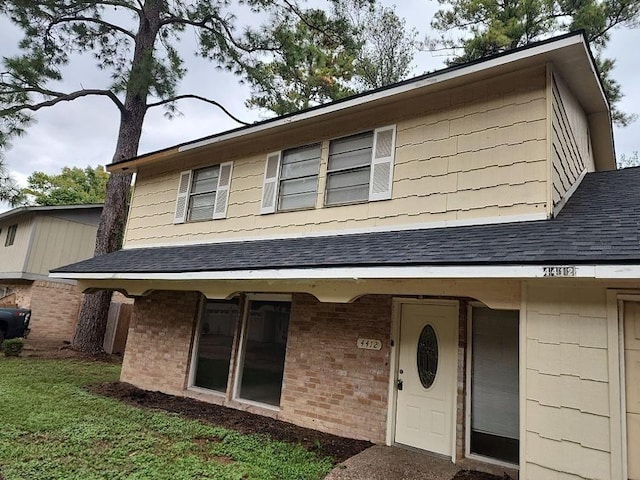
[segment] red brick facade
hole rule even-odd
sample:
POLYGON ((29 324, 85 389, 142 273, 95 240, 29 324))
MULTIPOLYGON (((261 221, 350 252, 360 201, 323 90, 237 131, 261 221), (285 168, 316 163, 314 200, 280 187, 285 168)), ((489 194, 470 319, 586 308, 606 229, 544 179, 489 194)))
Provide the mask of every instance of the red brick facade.
POLYGON ((466 405, 466 382, 467 374, 466 370, 467 364, 466 360, 467 352, 467 343, 468 301, 460 301, 459 322, 459 331, 457 361, 457 383, 456 414, 456 459, 461 459, 465 457, 465 448, 466 436, 465 427, 466 405))
POLYGON ((28 338, 39 341, 49 341, 58 343, 64 341, 70 341, 74 334, 82 296, 75 285, 43 280, 38 280, 31 282, 1 284, 4 287, 9 287, 15 294, 15 300, 18 307, 31 309, 32 313, 30 326, 32 330, 28 338))
MULTIPOLYGON (((225 395, 205 394, 201 391, 187 389, 193 341, 201 297, 197 292, 155 292, 147 297, 137 299, 134 305, 121 379, 144 389, 194 397, 202 400, 273 416, 295 424, 339 435, 384 443, 387 425, 392 323, 392 297, 380 295, 365 296, 350 304, 323 303, 308 294, 293 294, 292 300, 280 410, 276 411, 233 400, 230 386, 225 395), (381 350, 357 349, 357 338, 377 339, 382 342, 381 350)), ((456 458, 464 458, 464 440, 467 301, 461 301, 458 355, 456 458)), ((237 331, 231 363, 234 364, 239 340, 237 331)), ((233 384, 234 368, 231 368, 229 386, 233 384)))
POLYGON ((31 307, 32 313, 30 338, 38 340, 59 341, 71 341, 75 332, 82 296, 75 285, 38 280, 33 283, 31 290, 31 307))
POLYGON ((192 339, 201 296, 195 292, 153 292, 148 296, 136 300, 130 322, 127 344, 122 367, 121 380, 145 389, 178 395, 182 394, 186 386, 192 339))
MULTIPOLYGON (((386 427, 391 321, 391 297, 365 297, 351 304, 322 304, 310 295, 293 295, 280 412, 271 415, 296 424, 341 435, 383 442, 386 427), (358 349, 355 344, 360 337, 382 340, 383 346, 380 351, 358 349)), ((135 302, 123 364, 121 380, 149 390, 156 390, 171 394, 194 396, 203 400, 244 408, 239 402, 231 400, 230 396, 204 395, 186 391, 188 380, 192 343, 200 297, 198 293, 156 292, 135 302)), ((248 407, 247 409, 263 413, 260 408, 248 407)))
POLYGON ((281 409, 281 418, 300 425, 349 437, 361 438, 384 443, 387 417, 391 320, 391 298, 383 296, 366 296, 350 304, 321 303, 309 295, 294 295, 290 323, 281 409), (358 349, 356 343, 358 338, 367 338, 381 340, 383 345, 381 351, 358 349))

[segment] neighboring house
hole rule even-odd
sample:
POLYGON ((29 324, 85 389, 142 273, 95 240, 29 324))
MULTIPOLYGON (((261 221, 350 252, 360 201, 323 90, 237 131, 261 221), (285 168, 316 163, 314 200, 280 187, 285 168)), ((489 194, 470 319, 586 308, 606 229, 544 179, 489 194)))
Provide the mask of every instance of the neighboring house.
POLYGON ((74 205, 70 206, 35 206, 19 207, 0 214, 0 305, 30 308, 32 312, 30 337, 34 339, 58 341, 71 340, 74 332, 82 296, 73 280, 53 279, 47 277, 50 269, 92 257, 95 246, 96 233, 103 205, 74 205))
POLYGON ((136 297, 121 380, 141 387, 243 409, 332 433, 389 444, 400 444, 444 455, 460 465, 481 462, 518 467, 521 479, 640 479, 640 169, 616 171, 609 110, 584 36, 572 34, 426 75, 354 97, 112 164, 108 170, 137 172, 123 250, 55 270, 52 277, 76 279, 81 289, 110 288, 136 297))

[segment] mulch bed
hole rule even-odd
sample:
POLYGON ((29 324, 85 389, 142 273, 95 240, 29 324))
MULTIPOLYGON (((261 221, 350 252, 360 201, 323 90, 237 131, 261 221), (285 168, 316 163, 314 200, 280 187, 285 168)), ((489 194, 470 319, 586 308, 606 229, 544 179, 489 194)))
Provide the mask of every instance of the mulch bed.
POLYGON ((305 449, 323 456, 332 457, 335 463, 339 463, 374 445, 367 441, 349 439, 301 427, 285 422, 255 414, 208 403, 185 397, 178 397, 161 393, 142 390, 124 382, 109 382, 88 388, 91 392, 120 400, 134 406, 161 410, 179 414, 185 417, 247 434, 265 434, 273 439, 301 445, 305 449))

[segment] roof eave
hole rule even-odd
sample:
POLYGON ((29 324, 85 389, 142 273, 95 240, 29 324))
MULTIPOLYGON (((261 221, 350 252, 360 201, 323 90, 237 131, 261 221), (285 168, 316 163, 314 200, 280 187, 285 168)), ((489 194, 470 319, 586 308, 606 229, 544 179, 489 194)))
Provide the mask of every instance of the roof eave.
MULTIPOLYGON (((292 128, 321 117, 329 117, 364 104, 371 104, 388 101, 393 97, 432 90, 447 88, 449 84, 454 85, 464 77, 472 80, 489 77, 495 69, 500 73, 523 68, 532 63, 541 63, 552 61, 562 64, 563 52, 567 57, 572 56, 571 65, 580 62, 583 69, 591 71, 592 81, 587 89, 581 88, 579 92, 584 98, 578 100, 589 103, 588 112, 601 114, 593 117, 594 127, 605 133, 598 137, 597 142, 605 144, 594 146, 594 151, 603 156, 603 167, 610 165, 612 160, 615 166, 612 143, 612 132, 609 118, 609 108, 584 35, 576 32, 475 61, 427 74, 386 87, 296 113, 272 119, 181 144, 108 165, 109 172, 133 170, 141 166, 168 160, 174 160, 182 155, 192 154, 194 150, 221 146, 228 142, 268 135, 270 131, 279 128, 292 128)), ((585 81, 582 76, 580 79, 565 78, 570 85, 584 85, 585 81)), ((573 69, 570 68, 563 72, 564 77, 575 76, 573 69)))
POLYGON ((639 280, 640 276, 640 264, 596 264, 572 265, 551 263, 530 265, 464 265, 408 266, 300 268, 188 272, 143 273, 125 272, 118 273, 98 272, 87 273, 55 272, 50 274, 51 278, 80 280, 90 287, 91 281, 196 281, 243 281, 318 280, 336 280, 340 279, 363 280, 394 279, 484 279, 488 278, 517 279, 550 278, 639 280))
POLYGON ((4 220, 27 213, 38 212, 44 212, 62 210, 76 210, 95 209, 102 208, 104 204, 86 204, 84 205, 66 205, 44 206, 23 206, 12 209, 2 213, 0 213, 0 220, 4 220))

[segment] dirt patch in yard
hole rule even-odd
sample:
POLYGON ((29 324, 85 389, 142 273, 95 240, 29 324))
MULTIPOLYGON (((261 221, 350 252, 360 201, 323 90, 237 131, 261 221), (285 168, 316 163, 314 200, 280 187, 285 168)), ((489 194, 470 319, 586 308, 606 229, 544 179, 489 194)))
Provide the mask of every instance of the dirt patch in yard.
POLYGON ((95 355, 92 355, 76 351, 70 348, 69 342, 57 342, 27 339, 26 343, 22 351, 21 357, 41 358, 50 359, 72 359, 90 361, 96 361, 117 364, 122 363, 122 356, 104 353, 95 355))
POLYGON ((309 451, 315 452, 321 456, 333 457, 334 462, 339 463, 374 445, 367 441, 349 439, 301 427, 285 422, 255 414, 195 400, 190 398, 178 397, 157 392, 144 391, 129 384, 118 382, 110 382, 88 388, 91 392, 120 400, 131 405, 146 408, 156 409, 179 414, 185 417, 248 434, 262 434, 267 435, 273 439, 301 445, 309 451))

